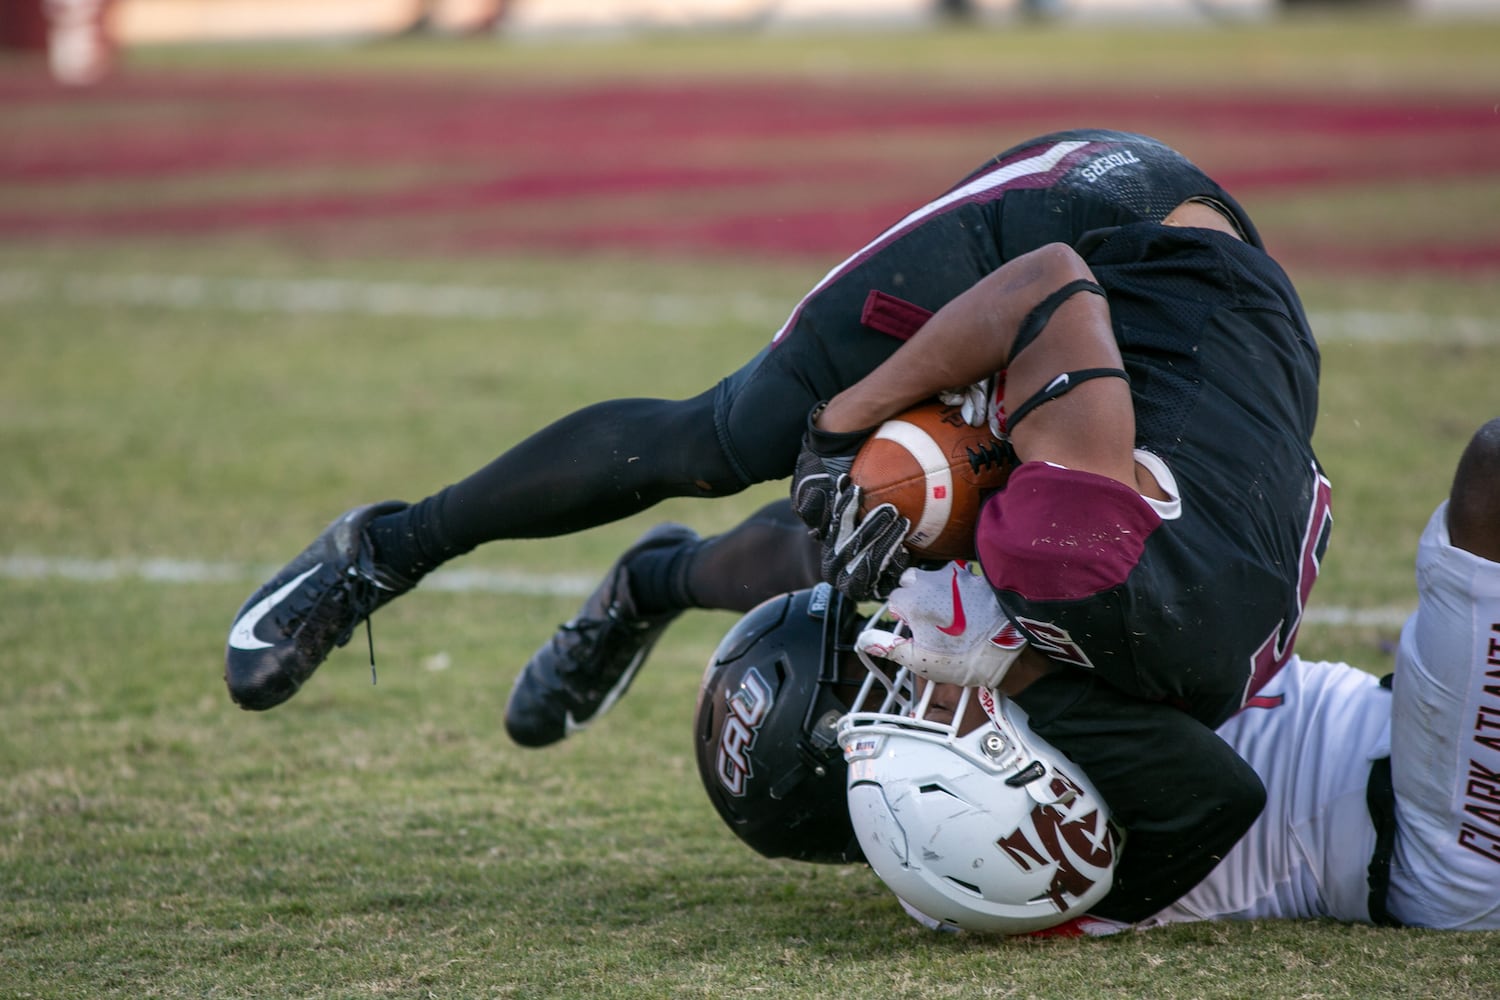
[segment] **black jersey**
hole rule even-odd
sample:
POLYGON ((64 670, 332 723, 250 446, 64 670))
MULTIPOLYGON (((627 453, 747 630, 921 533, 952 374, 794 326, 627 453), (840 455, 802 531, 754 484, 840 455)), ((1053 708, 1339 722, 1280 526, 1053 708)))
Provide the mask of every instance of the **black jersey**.
POLYGON ((1108 296, 1112 322, 1131 383, 1137 426, 1136 446, 1164 461, 1181 503, 1146 536, 1122 582, 1062 595, 1044 565, 1022 568, 1012 548, 1025 540, 997 538, 1007 497, 991 497, 979 533, 979 558, 1008 613, 1056 649, 1132 695, 1177 703, 1211 727, 1223 721, 1285 661, 1327 540, 1329 490, 1310 444, 1317 410, 1319 354, 1296 294, 1282 270, 1261 251, 1221 233, 1137 223, 1092 235, 1079 248, 1108 296))
POLYGON ((1091 231, 1142 221, 1159 222, 1181 202, 1198 199, 1221 205, 1253 244, 1260 245, 1253 225, 1234 199, 1190 161, 1154 138, 1118 131, 1082 128, 1024 141, 990 160, 939 197, 908 214, 832 270, 798 304, 766 350, 719 385, 715 402, 715 425, 728 458, 748 484, 790 475, 798 451, 806 413, 813 405, 852 385, 882 362, 934 312, 1011 259, 1051 242, 1075 244, 1091 231))

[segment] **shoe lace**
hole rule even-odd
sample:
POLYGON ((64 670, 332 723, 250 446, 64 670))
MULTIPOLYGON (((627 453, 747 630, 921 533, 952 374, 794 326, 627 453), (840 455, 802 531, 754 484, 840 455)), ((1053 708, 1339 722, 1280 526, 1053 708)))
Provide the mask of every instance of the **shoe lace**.
POLYGON ((377 680, 375 656, 373 640, 372 616, 366 616, 365 620, 368 644, 372 686, 377 685, 377 680))
POLYGON ((615 630, 635 631, 645 625, 621 614, 618 605, 612 605, 607 608, 604 617, 579 618, 561 625, 559 631, 576 636, 578 641, 564 645, 564 661, 558 672, 570 678, 578 677, 590 681, 596 680, 592 670, 598 666, 597 650, 615 630))
POLYGON ((372 686, 376 685, 377 679, 372 620, 373 611, 382 603, 381 591, 385 589, 372 579, 359 572, 357 568, 351 567, 344 577, 349 609, 354 617, 347 629, 342 632, 337 642, 340 647, 349 641, 359 621, 363 619, 366 629, 372 686))
POLYGON ((348 567, 327 589, 313 597, 311 593, 289 608, 295 619, 317 628, 330 630, 337 627, 333 645, 341 647, 347 644, 361 621, 366 625, 372 680, 372 684, 376 683, 375 657, 371 616, 374 610, 382 604, 382 595, 386 588, 354 567, 348 567))

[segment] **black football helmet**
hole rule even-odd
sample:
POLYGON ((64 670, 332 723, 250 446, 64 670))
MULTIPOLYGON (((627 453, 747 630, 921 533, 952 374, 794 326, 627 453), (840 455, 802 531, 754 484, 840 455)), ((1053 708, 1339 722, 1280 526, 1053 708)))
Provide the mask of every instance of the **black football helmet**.
POLYGON ((772 598, 747 613, 723 638, 707 666, 699 695, 694 731, 699 773, 708 796, 727 825, 743 842, 764 856, 830 864, 863 862, 863 855, 851 824, 846 795, 846 764, 836 736, 838 723, 858 690, 858 681, 840 678, 840 660, 848 660, 862 677, 864 670, 849 652, 861 622, 856 606, 824 583, 813 588, 772 598))

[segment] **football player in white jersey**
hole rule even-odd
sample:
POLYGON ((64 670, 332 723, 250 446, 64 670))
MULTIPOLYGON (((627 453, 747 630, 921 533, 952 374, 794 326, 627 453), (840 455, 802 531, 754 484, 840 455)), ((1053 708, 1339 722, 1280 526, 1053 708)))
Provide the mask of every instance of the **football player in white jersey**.
MULTIPOLYGON (((1268 791, 1267 807, 1245 836, 1198 886, 1140 926, 1213 919, 1317 918, 1459 930, 1500 929, 1500 424, 1498 417, 1477 430, 1460 459, 1449 498, 1432 515, 1420 540, 1417 560, 1418 608, 1403 627, 1395 671, 1385 682, 1345 664, 1292 660, 1217 732, 1255 769, 1268 791)), ((1084 917, 1074 928, 1098 934, 1122 927, 1084 917)))
POLYGON ((1346 665, 1294 661, 1218 732, 1254 766, 1270 793, 1266 812, 1209 877, 1149 924, 1201 919, 1319 917, 1457 930, 1500 930, 1500 418, 1475 433, 1459 461, 1450 497, 1433 512, 1419 543, 1416 567, 1419 605, 1402 630, 1392 690, 1346 665), (1393 801, 1381 806, 1382 758, 1387 756, 1393 801), (1388 864, 1388 891, 1380 895, 1388 864))
MULTIPOLYGON (((1247 833, 1206 878, 1176 902, 1134 926, 1228 919, 1320 918, 1454 930, 1500 930, 1500 423, 1500 417, 1479 428, 1460 459, 1449 499, 1435 510, 1420 541, 1417 561, 1418 607, 1403 628, 1394 674, 1383 680, 1343 663, 1305 661, 1295 656, 1217 733, 1253 767, 1269 792, 1266 808, 1247 833)), ((1130 927, 1084 915, 1056 928, 1065 933, 1107 934, 1130 927)), ((823 837, 847 855, 848 831, 827 822, 802 838, 823 837)), ((910 587, 950 583, 944 574, 912 572, 910 587)), ((838 794, 846 778, 830 767, 823 793, 838 794)), ((933 919, 906 908, 927 925, 954 930, 954 922, 933 919)), ((700 740, 714 741, 717 732, 699 725, 700 740)), ((764 766, 758 780, 775 783, 777 776, 764 766)), ((701 703, 707 704, 720 693, 706 687, 701 703)), ((921 645, 921 622, 912 626, 913 642, 921 645)), ((819 792, 809 785, 797 793, 804 799, 819 792)), ((955 754, 954 770, 968 766, 955 754)))
POLYGON ((1420 541, 1416 565, 1419 605, 1402 632, 1396 667, 1392 719, 1391 759, 1395 797, 1396 833, 1388 907, 1394 917, 1408 924, 1459 929, 1500 928, 1500 418, 1479 429, 1460 458, 1449 500, 1433 514, 1420 541))

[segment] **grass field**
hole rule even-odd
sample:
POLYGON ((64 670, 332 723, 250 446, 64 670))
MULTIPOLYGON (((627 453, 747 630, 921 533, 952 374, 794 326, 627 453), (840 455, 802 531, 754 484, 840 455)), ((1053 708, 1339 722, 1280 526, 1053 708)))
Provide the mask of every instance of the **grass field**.
POLYGON ((911 924, 869 871, 764 862, 724 830, 699 789, 688 731, 699 672, 731 615, 700 613, 682 619, 620 709, 583 737, 543 753, 511 746, 499 724, 511 679, 623 545, 660 516, 716 531, 785 489, 774 483, 718 504, 684 502, 568 539, 488 546, 376 616, 377 686, 358 636, 291 703, 264 715, 237 711, 219 678, 228 621, 248 592, 346 506, 394 495, 413 500, 469 472, 546 420, 601 397, 695 393, 756 350, 806 288, 855 245, 1001 148, 1038 131, 1087 124, 1152 130, 1202 162, 1242 197, 1301 287, 1325 347, 1318 446, 1335 486, 1336 529, 1300 649, 1384 673, 1401 616, 1412 604, 1414 542, 1472 429, 1500 410, 1500 58, 1500 27, 1366 20, 1143 31, 1065 29, 856 35, 675 37, 589 45, 423 44, 133 52, 123 78, 97 92, 58 93, 24 65, 0 63, 0 905, 0 997, 250 997, 1483 997, 1500 995, 1500 937, 1291 922, 1188 926, 1091 942, 931 937, 911 924))

